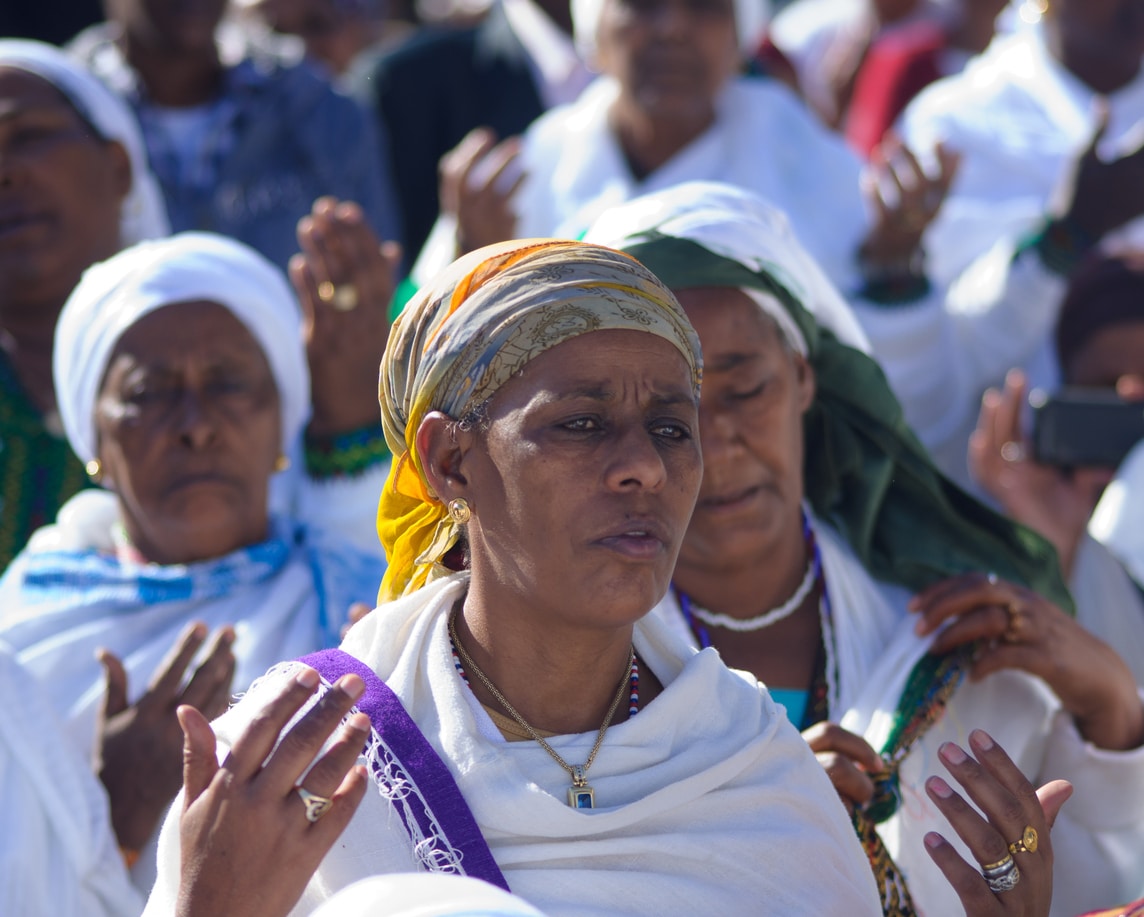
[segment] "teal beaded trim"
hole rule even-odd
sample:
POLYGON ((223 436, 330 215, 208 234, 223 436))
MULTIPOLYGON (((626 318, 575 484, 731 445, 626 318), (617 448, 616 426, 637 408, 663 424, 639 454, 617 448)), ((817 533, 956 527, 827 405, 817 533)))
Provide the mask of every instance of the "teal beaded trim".
POLYGON ((390 455, 381 425, 375 425, 332 437, 326 438, 306 436, 304 446, 305 466, 308 474, 317 479, 357 476, 389 459, 390 455))
POLYGON ((1061 276, 1069 276, 1098 242, 1089 233, 1066 218, 1047 220, 1019 243, 1015 257, 1019 257, 1027 251, 1035 251, 1045 266, 1053 272, 1061 276))

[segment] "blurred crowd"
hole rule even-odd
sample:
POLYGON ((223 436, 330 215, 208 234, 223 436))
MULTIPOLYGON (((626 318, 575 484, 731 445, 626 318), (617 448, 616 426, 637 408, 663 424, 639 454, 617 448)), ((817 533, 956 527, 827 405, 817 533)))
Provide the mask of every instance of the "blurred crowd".
POLYGON ((1131 914, 1144 886, 1144 1, 1121 0, 94 0, 0 7, 0 795, 15 828, 0 844, 0 914, 661 914, 666 913, 1131 914), (601 540, 652 585, 618 586, 572 536, 598 486, 628 522, 601 540), (414 819, 399 772, 409 732, 421 736, 454 796, 414 819), (536 810, 545 766, 572 777, 568 806, 603 809, 594 829, 536 810), (551 433, 535 420, 561 401, 592 403, 551 433), (612 607, 589 627, 563 619, 560 603, 612 607), (432 883, 418 870, 486 879, 432 883), (638 436, 656 440, 650 471, 638 436))

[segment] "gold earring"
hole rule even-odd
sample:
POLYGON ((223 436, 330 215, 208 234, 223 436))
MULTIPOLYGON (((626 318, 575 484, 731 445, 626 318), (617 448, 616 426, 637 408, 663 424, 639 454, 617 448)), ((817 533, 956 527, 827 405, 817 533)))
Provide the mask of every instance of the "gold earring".
POLYGON ((274 463, 273 469, 277 474, 285 471, 291 467, 291 461, 286 455, 280 454, 276 459, 274 463))
POLYGON ((85 468, 86 473, 93 483, 100 483, 102 479, 103 474, 101 462, 98 458, 94 458, 86 463, 85 468))
POLYGON ((463 498, 457 498, 449 502, 448 507, 448 511, 450 516, 454 522, 460 525, 466 524, 471 519, 471 510, 467 501, 463 498))

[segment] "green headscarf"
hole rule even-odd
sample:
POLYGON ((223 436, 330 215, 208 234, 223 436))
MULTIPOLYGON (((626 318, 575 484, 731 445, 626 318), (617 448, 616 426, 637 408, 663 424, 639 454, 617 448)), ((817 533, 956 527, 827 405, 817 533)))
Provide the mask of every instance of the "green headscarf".
POLYGON ((805 416, 805 496, 815 513, 835 526, 873 577, 919 591, 941 579, 971 571, 989 571, 1037 591, 1068 611, 1073 607, 1054 548, 1041 536, 986 507, 939 472, 906 422, 900 406, 848 307, 796 240, 782 215, 754 196, 726 185, 690 183, 628 203, 602 216, 585 238, 619 248, 643 263, 672 290, 722 286, 742 289, 776 320, 791 346, 808 358, 816 374, 816 399, 805 416))

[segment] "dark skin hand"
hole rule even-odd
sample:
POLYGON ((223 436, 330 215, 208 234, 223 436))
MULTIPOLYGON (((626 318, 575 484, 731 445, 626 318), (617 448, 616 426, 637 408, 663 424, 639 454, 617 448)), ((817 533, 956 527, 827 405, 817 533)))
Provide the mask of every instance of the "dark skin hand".
POLYGON ((516 234, 516 215, 512 207, 512 198, 526 177, 523 169, 508 185, 506 177, 515 168, 521 147, 519 137, 511 137, 499 142, 494 132, 487 128, 476 128, 468 133, 455 148, 442 157, 440 165, 440 197, 443 212, 454 214, 458 222, 457 237, 458 255, 491 244, 513 238, 516 234))
POLYGON ((281 731, 312 696, 319 683, 318 672, 305 667, 285 683, 276 698, 246 727, 221 766, 217 761, 215 736, 203 715, 190 706, 179 707, 178 715, 186 737, 184 752, 184 804, 180 820, 181 864, 177 917, 226 914, 230 917, 285 917, 296 904, 317 867, 348 824, 366 791, 368 780, 364 767, 354 765, 369 734, 369 718, 357 712, 337 728, 365 688, 358 675, 345 675, 275 744, 281 731), (332 799, 332 806, 317 822, 310 823, 295 787, 301 784, 311 793, 332 799), (307 773, 307 768, 336 729, 336 739, 307 773))
POLYGON ((860 809, 871 801, 874 793, 874 783, 869 775, 884 769, 885 763, 875 750, 861 737, 833 723, 823 722, 815 725, 802 732, 803 737, 825 770, 848 812, 860 809))
POLYGON ((932 177, 925 172, 911 151, 893 133, 888 135, 871 154, 870 161, 862 176, 864 193, 873 211, 871 227, 859 250, 860 256, 869 264, 891 266, 907 262, 921 246, 924 232, 936 217, 957 173, 961 156, 939 144, 937 148, 938 174, 932 177))
POLYGON ((1100 113, 1098 126, 1091 144, 1075 162, 1059 196, 1062 203, 1052 209, 1067 221, 1080 229, 1095 242, 1105 235, 1144 214, 1144 143, 1138 144, 1134 150, 1116 159, 1104 161, 1096 151, 1107 130, 1109 113, 1105 110, 1100 113))
POLYGON ((984 731, 976 730, 968 737, 972 756, 953 743, 945 743, 939 751, 942 762, 980 811, 976 810, 941 777, 930 777, 926 782, 926 792, 973 854, 975 862, 966 862, 949 842, 935 831, 925 836, 926 850, 957 892, 967 914, 976 917, 1047 917, 1052 897, 1052 870, 1053 858, 1050 831, 1060 809, 1073 791, 1068 781, 1055 780, 1036 790, 1004 752, 984 731), (1000 862, 1009 855, 1008 844, 1021 837, 1027 825, 1037 831, 1037 851, 1013 853, 1021 877, 1013 889, 1001 892, 990 891, 981 869, 1000 862))
POLYGON ((1144 711, 1133 675, 1117 653, 1056 606, 1031 590, 976 572, 949 579, 932 586, 911 600, 910 609, 920 615, 915 630, 921 636, 937 632, 932 651, 942 654, 962 645, 978 641, 980 648, 971 676, 976 681, 1002 669, 1020 669, 1042 679, 1055 693, 1085 739, 1102 749, 1129 750, 1144 744, 1144 711))
POLYGON ((299 220, 297 234, 301 252, 290 259, 289 275, 304 312, 303 330, 311 374, 312 416, 308 430, 313 436, 330 437, 377 424, 377 370, 389 333, 388 310, 397 281, 401 247, 394 242, 380 243, 357 204, 324 197, 317 200, 310 215, 299 220), (340 291, 344 299, 335 298, 334 291, 340 291))
POLYGON ((98 657, 105 669, 108 690, 98 725, 97 772, 109 795, 112 824, 121 847, 136 851, 145 845, 180 787, 182 734, 176 716, 176 709, 183 704, 193 705, 212 718, 221 715, 228 706, 235 663, 231 649, 235 636, 232 627, 219 628, 211 641, 205 659, 184 687, 184 676, 191 662, 208 637, 206 627, 201 622, 187 625, 166 660, 160 665, 145 693, 133 704, 129 704, 127 675, 120 660, 104 649, 98 657))

